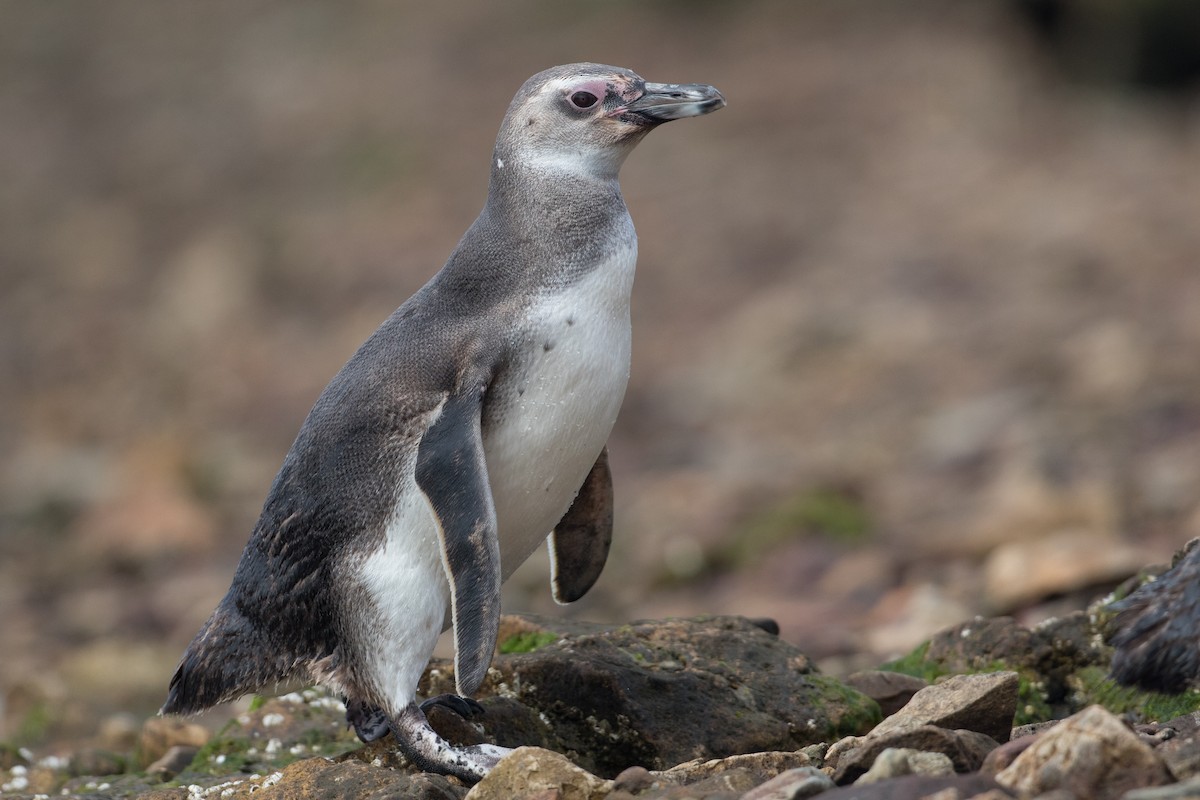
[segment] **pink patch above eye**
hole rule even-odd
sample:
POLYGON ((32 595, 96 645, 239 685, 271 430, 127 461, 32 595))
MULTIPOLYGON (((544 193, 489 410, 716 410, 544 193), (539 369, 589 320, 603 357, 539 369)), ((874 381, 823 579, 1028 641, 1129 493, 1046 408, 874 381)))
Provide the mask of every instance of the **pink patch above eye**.
POLYGON ((586 93, 592 95, 597 99, 597 103, 603 103, 606 96, 608 87, 604 80, 594 80, 573 84, 566 92, 567 97, 572 100, 573 106, 585 108, 592 106, 585 104, 580 104, 574 100, 581 99, 586 100, 586 98, 575 98, 580 93, 586 93))

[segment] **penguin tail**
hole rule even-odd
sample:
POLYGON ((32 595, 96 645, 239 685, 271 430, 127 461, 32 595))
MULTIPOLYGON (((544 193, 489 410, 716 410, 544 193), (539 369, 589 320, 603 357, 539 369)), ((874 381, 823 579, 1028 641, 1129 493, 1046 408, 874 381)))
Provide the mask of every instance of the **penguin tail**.
POLYGON ((192 714, 258 690, 272 681, 277 681, 285 677, 272 653, 272 648, 260 631, 228 601, 223 601, 188 647, 170 681, 167 698, 159 714, 192 714))

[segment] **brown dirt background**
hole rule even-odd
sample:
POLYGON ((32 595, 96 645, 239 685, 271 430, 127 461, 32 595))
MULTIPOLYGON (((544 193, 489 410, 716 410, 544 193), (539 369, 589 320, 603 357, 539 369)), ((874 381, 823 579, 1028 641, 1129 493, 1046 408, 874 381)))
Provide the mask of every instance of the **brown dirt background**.
POLYGON ((545 555, 535 555, 506 588, 506 608, 611 621, 698 612, 776 617, 785 635, 836 672, 876 662, 973 613, 1016 613, 1031 621, 1081 604, 1141 564, 1160 560, 1200 530, 1200 122, 1194 91, 1140 91, 1111 73, 1092 81, 1047 49, 1009 4, 994 2, 619 2, 291 3, 96 2, 0 4, 0 664, 0 738, 47 748, 88 739, 109 714, 154 712, 179 653, 223 592, 274 472, 319 389, 377 324, 439 267, 482 204, 493 135, 512 94, 528 75, 553 64, 587 59, 631 67, 652 81, 713 83, 727 95, 728 109, 655 132, 626 163, 622 185, 641 237, 632 382, 611 446, 618 495, 617 538, 608 568, 589 598, 566 610, 549 601, 545 555))

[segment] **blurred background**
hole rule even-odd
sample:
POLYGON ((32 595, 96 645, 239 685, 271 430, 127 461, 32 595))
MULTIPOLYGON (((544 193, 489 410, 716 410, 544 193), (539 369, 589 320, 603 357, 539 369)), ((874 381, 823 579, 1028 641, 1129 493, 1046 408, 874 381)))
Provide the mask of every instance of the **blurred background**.
POLYGON ((139 718, 157 709, 178 656, 225 589, 274 473, 318 391, 381 320, 437 270, 483 204, 494 133, 514 91, 534 71, 583 59, 628 66, 654 82, 711 82, 727 95, 728 109, 654 132, 626 162, 622 187, 641 236, 631 386, 611 444, 618 503, 614 555, 590 597, 565 610, 550 602, 545 554, 536 554, 506 587, 506 609, 613 621, 701 612, 775 617, 791 640, 834 674, 877 663, 974 614, 1014 614, 1027 623, 1075 609, 1200 532, 1200 6, 1189 0, 1003 0, 656 2, 163 2, 45 3, 0 2, 0 700, 0 739, 46 750, 87 739, 122 713, 139 718))

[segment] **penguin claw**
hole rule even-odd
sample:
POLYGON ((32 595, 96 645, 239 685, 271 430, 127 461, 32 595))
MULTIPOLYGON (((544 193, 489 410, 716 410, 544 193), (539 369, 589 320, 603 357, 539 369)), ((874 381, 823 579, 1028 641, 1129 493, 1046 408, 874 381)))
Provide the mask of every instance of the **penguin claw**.
POLYGON ((471 719, 486 713, 484 707, 474 699, 454 694, 447 693, 429 698, 419 704, 421 711, 427 713, 435 706, 441 706, 448 709, 465 719, 471 719))

